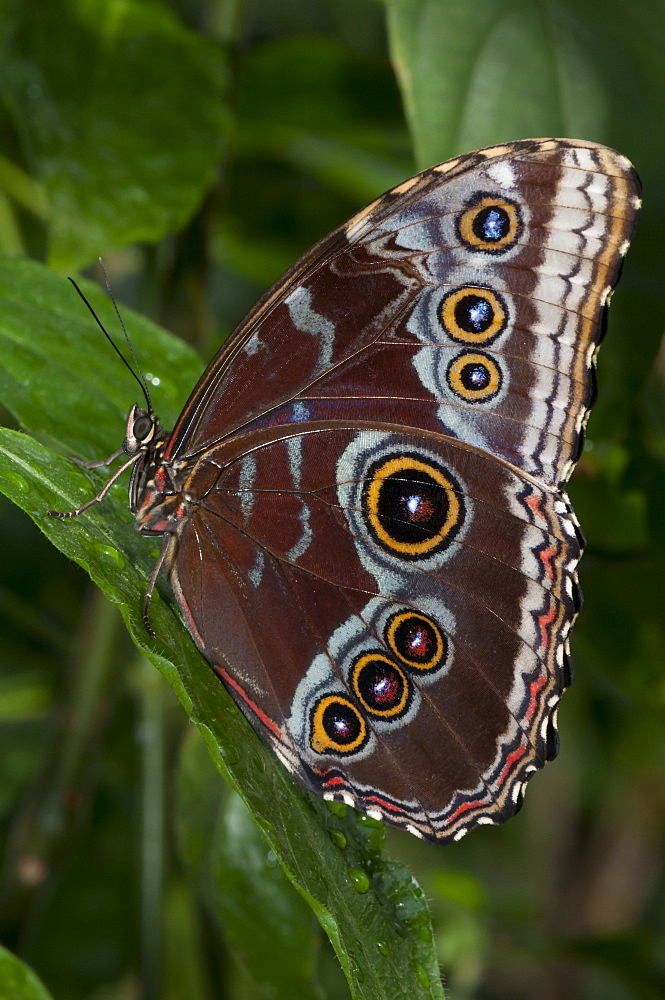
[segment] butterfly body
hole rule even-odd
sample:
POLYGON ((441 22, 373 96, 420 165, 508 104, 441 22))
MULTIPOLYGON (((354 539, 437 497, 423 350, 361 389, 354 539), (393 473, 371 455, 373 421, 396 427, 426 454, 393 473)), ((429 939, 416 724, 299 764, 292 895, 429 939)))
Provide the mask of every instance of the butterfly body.
POLYGON ((268 292, 210 364, 169 436, 145 410, 130 413, 125 450, 137 456, 129 495, 139 531, 168 538, 163 551, 175 594, 193 638, 249 718, 287 765, 310 788, 435 841, 455 840, 479 823, 504 821, 517 810, 528 777, 557 753, 556 708, 570 677, 567 636, 581 603, 575 572, 583 540, 563 487, 580 455, 584 424, 595 393, 594 361, 605 309, 637 218, 639 185, 627 159, 603 147, 569 140, 532 140, 479 151, 427 170, 382 197, 318 244, 268 292))

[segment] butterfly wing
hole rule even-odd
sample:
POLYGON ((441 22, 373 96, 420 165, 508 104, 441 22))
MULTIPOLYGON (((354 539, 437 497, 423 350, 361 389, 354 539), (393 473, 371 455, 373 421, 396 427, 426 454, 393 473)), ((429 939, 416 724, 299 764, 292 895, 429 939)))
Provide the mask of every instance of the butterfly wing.
POLYGON ((603 315, 637 216, 637 183, 628 161, 604 147, 564 141, 521 142, 471 154, 420 174, 370 206, 314 249, 265 297, 203 377, 172 436, 166 457, 188 463, 186 490, 195 510, 181 525, 172 573, 173 586, 195 639, 250 718, 307 786, 434 840, 456 839, 477 823, 503 821, 516 810, 527 778, 557 751, 555 708, 569 678, 566 638, 580 604, 575 575, 582 542, 568 500, 560 489, 577 457, 593 392, 593 363, 603 315))
POLYGON ((639 183, 626 158, 602 146, 569 140, 527 140, 468 154, 421 173, 380 198, 318 244, 270 290, 212 362, 192 394, 171 437, 166 458, 192 456, 234 433, 246 433, 251 425, 307 419, 337 418, 345 397, 354 416, 441 431, 477 444, 555 485, 565 481, 580 450, 580 430, 594 395, 593 357, 603 330, 603 313, 636 224, 639 183), (486 375, 479 371, 466 376, 461 356, 485 355, 486 375), (478 237, 483 222, 496 232, 490 241, 478 237))
POLYGON ((511 815, 525 779, 557 750, 552 715, 568 677, 563 644, 579 603, 573 572, 581 549, 568 503, 491 457, 437 436, 340 425, 301 426, 260 436, 244 456, 217 456, 223 469, 216 485, 183 528, 173 579, 178 597, 201 647, 241 704, 291 768, 311 787, 432 838, 451 839, 489 815, 496 822, 511 815), (250 477, 271 487, 249 489, 250 477))

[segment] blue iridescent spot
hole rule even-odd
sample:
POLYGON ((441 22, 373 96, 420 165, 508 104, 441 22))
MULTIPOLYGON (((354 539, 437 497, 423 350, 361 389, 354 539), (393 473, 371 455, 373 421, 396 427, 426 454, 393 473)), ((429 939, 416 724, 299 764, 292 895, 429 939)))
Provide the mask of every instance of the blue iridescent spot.
POLYGON ((510 219, 507 212, 503 208, 491 206, 484 209, 479 212, 473 223, 473 232, 481 239, 488 242, 497 242, 505 238, 508 234, 510 230, 510 219))
POLYGON ((490 374, 487 368, 481 363, 471 363, 464 366, 460 374, 460 379, 464 387, 470 392, 484 390, 490 383, 490 374))
POLYGON ((491 325, 494 319, 494 310, 487 298, 474 294, 467 294, 455 305, 455 319, 459 327, 466 332, 481 333, 487 330, 491 325))

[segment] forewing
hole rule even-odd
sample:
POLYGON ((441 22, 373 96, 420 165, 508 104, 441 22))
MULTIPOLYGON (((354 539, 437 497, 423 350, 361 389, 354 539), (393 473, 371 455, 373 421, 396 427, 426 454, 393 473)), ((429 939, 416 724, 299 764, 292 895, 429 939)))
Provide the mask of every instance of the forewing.
POLYGON ((624 157, 600 145, 566 140, 528 140, 473 153, 421 173, 378 200, 320 243, 274 286, 215 359, 192 396, 173 435, 167 457, 193 455, 225 438, 264 426, 309 420, 363 419, 370 423, 388 422, 453 436, 504 458, 548 484, 559 485, 568 478, 581 447, 583 426, 595 393, 594 357, 603 329, 604 312, 636 222, 639 204, 637 175, 624 157))

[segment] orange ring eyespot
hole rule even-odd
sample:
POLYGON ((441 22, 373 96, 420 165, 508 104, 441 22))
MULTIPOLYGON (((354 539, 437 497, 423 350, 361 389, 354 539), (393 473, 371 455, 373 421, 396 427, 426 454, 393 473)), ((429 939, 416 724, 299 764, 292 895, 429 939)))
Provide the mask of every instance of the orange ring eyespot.
POLYGON ((363 491, 363 509, 368 527, 376 542, 391 554, 407 559, 425 558, 446 548, 463 523, 465 509, 461 488, 450 472, 427 458, 402 453, 379 461, 371 470, 371 476, 363 491))
POLYGON ((467 402, 487 402, 496 397, 503 385, 503 377, 499 366, 494 359, 484 353, 465 351, 459 354, 450 362, 446 374, 447 385, 460 398, 467 402))
POLYGON ((334 694, 321 697, 313 708, 311 716, 311 727, 310 746, 317 754, 325 754, 331 752, 338 754, 348 754, 358 751, 366 744, 368 736, 367 724, 357 707, 348 699, 341 695, 334 694))
POLYGON ((499 195, 481 193, 459 218, 457 225, 458 236, 467 249, 492 254, 501 254, 508 250, 517 242, 522 230, 522 221, 520 208, 516 203, 499 195))
POLYGON ((360 656, 354 663, 350 678, 351 688, 364 709, 373 716, 385 719, 397 718, 403 715, 410 703, 412 695, 412 687, 404 671, 380 651, 373 651, 360 656))
POLYGON ((508 311, 505 303, 501 296, 486 288, 475 286, 463 286, 452 291, 443 298, 439 307, 439 318, 447 334, 454 340, 471 345, 487 344, 494 340, 506 327, 508 319, 508 311))
POLYGON ((447 660, 449 648, 446 636, 431 618, 419 612, 406 609, 392 615, 386 624, 385 639, 392 652, 411 668, 421 672, 427 672, 439 669, 447 660))

